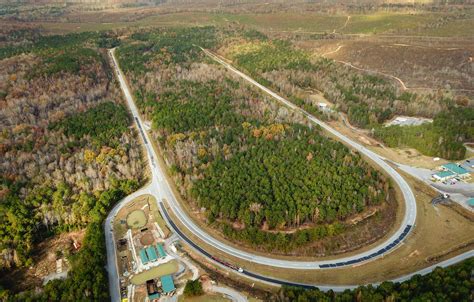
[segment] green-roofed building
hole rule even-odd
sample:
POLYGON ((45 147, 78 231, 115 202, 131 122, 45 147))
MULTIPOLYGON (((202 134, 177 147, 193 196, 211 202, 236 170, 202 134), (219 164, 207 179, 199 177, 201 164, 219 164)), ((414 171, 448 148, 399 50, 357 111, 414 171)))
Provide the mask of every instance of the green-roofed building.
POLYGON ((157 260, 158 259, 156 251, 154 247, 152 246, 148 246, 150 247, 146 248, 146 252, 148 256, 150 262, 151 260, 152 262, 157 260))
POLYGON ((139 255, 142 262, 144 264, 148 263, 149 261, 148 257, 146 253, 145 249, 141 249, 139 252, 139 255))
POLYGON ((148 297, 150 301, 157 299, 161 298, 160 297, 159 293, 155 293, 148 296, 148 297))
POLYGON ((474 207, 474 198, 469 198, 467 202, 470 207, 474 207))
POLYGON ((160 278, 162 286, 163 293, 166 294, 172 294, 176 289, 174 284, 173 279, 171 275, 165 275, 160 278))
POLYGON ((156 247, 160 258, 162 258, 166 257, 166 253, 164 249, 163 245, 159 244, 157 244, 156 247))
POLYGON ((465 177, 469 176, 469 171, 468 171, 462 167, 454 163, 448 163, 443 165, 442 164, 442 168, 447 171, 451 171, 453 173, 457 174, 457 176, 461 177, 465 177))
POLYGON ((456 175, 456 174, 450 171, 441 171, 432 175, 433 179, 437 181, 445 181, 455 177, 456 175))

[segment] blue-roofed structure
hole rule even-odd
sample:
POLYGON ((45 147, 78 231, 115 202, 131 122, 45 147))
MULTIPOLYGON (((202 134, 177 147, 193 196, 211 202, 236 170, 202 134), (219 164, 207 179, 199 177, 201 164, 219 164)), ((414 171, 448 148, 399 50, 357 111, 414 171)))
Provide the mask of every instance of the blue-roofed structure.
POLYGON ((160 277, 163 293, 168 294, 173 293, 176 289, 173 279, 171 275, 167 275, 160 277))
POLYGON ((142 249, 139 251, 139 255, 141 260, 143 264, 145 264, 149 262, 149 259, 145 250, 146 249, 142 249))
POLYGON ((148 296, 148 297, 150 301, 157 299, 161 298, 160 297, 159 293, 155 293, 148 296))
POLYGON ((441 171, 432 175, 435 180, 441 181, 445 181, 455 177, 456 175, 456 174, 450 171, 441 171))
POLYGON ((470 207, 474 207, 474 198, 469 198, 467 202, 470 207))
POLYGON ((151 261, 156 261, 158 259, 156 251, 154 247, 152 246, 150 246, 146 248, 146 252, 148 256, 150 262, 151 261))
POLYGON ((166 257, 166 253, 164 249, 163 245, 159 244, 157 244, 156 247, 160 258, 162 258, 166 257))
POLYGON ((448 163, 443 165, 442 164, 442 168, 446 170, 456 174, 461 177, 469 175, 469 171, 468 171, 464 168, 454 163, 448 163))

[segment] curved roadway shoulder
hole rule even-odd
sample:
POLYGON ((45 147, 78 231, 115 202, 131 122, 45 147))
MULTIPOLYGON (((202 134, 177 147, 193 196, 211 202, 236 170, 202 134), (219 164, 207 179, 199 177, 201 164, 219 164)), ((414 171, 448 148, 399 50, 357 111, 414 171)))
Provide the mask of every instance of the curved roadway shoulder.
MULTIPOLYGON (((113 220, 120 209, 131 200, 143 194, 149 194, 154 195, 160 205, 159 207, 166 220, 169 216, 162 202, 165 198, 168 202, 170 207, 181 222, 193 233, 205 242, 228 254, 248 261, 271 266, 298 269, 316 269, 320 266, 342 261, 359 258, 375 250, 387 247, 387 243, 392 243, 411 230, 406 228, 414 225, 416 217, 416 203, 411 189, 401 176, 379 156, 362 146, 345 137, 330 127, 294 105, 256 82, 220 59, 207 52, 206 53, 229 69, 248 81, 271 95, 284 104, 295 110, 299 110, 314 122, 375 161, 392 176, 402 190, 407 205, 402 227, 390 238, 380 246, 370 251, 354 256, 336 260, 303 262, 282 260, 259 256, 244 252, 222 243, 210 236, 193 223, 183 210, 174 195, 167 182, 161 167, 155 164, 154 158, 157 156, 154 149, 150 146, 148 134, 142 130, 142 122, 125 80, 119 68, 112 49, 110 53, 122 89, 129 107, 145 144, 150 167, 152 172, 151 183, 142 189, 126 197, 115 206, 109 214, 105 222, 105 226, 107 253, 107 262, 109 278, 109 283, 112 301, 120 301, 119 279, 115 254, 115 247, 112 229, 113 220)), ((474 256, 473 250, 411 274, 392 280, 398 282, 406 280, 416 274, 425 274, 430 272, 437 266, 447 266, 474 256)), ((249 278, 265 282, 274 285, 288 284, 309 287, 314 287, 314 285, 295 283, 283 280, 265 277, 246 270, 242 273, 249 278)), ((319 289, 340 291, 357 287, 349 285, 336 286, 332 285, 318 285, 319 289)), ((175 230, 186 242, 195 244, 176 228, 175 230)), ((167 221, 172 225, 175 224, 171 221, 167 221)))
MULTIPOLYGON (((184 226, 201 240, 225 253, 244 260, 265 265, 284 268, 303 269, 314 269, 338 267, 374 259, 391 251, 399 244, 412 228, 416 218, 416 205, 415 198, 411 189, 404 179, 389 165, 385 162, 383 158, 341 134, 313 116, 297 107, 285 99, 266 88, 220 59, 208 53, 213 58, 230 70, 264 91, 291 108, 302 112, 312 121, 339 138, 339 139, 373 160, 393 178, 402 191, 406 205, 406 209, 401 227, 389 238, 385 242, 370 250, 356 255, 335 260, 313 261, 294 261, 277 259, 258 255, 243 251, 228 245, 214 238, 197 226, 182 208, 166 180, 165 173, 160 165, 155 164, 154 160, 157 156, 150 143, 148 133, 140 131, 145 144, 152 174, 152 179, 149 189, 159 202, 166 200, 173 212, 184 226)), ((128 105, 139 128, 142 129, 143 123, 136 107, 129 89, 112 51, 112 57, 118 77, 128 105)))

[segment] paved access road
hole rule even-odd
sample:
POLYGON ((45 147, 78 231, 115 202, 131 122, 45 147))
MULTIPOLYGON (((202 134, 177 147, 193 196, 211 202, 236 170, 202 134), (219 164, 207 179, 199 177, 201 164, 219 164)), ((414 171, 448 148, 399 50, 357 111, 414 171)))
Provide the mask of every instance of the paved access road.
POLYGON ((116 254, 116 247, 114 235, 113 230, 113 222, 115 217, 121 208, 137 197, 146 194, 151 194, 148 186, 129 195, 114 206, 114 208, 110 212, 107 217, 104 224, 106 244, 107 254, 107 267, 109 283, 109 289, 111 297, 111 301, 121 301, 120 294, 120 288, 118 270, 118 266, 116 254))
POLYGON ((217 286, 216 285, 212 285, 209 287, 209 291, 221 294, 228 298, 233 302, 246 302, 248 301, 246 297, 239 292, 230 288, 217 286))
MULTIPOLYGON (((200 239, 227 254, 252 262, 275 267, 299 269, 318 269, 349 265, 375 258, 391 251, 402 240, 401 236, 406 236, 415 222, 416 216, 416 204, 414 195, 409 186, 399 174, 379 156, 336 131, 307 113, 303 112, 311 121, 321 126, 344 142, 373 160, 385 170, 396 182, 402 190, 406 204, 406 210, 402 224, 395 234, 375 248, 360 254, 335 260, 313 261, 296 261, 276 259, 246 252, 224 243, 210 236, 198 226, 193 221, 182 208, 173 193, 166 179, 163 169, 155 160, 157 156, 146 131, 143 130, 143 123, 134 102, 125 79, 117 64, 116 59, 112 55, 119 81, 134 119, 140 129, 140 133, 145 143, 148 158, 151 165, 152 176, 150 188, 159 202, 165 199, 176 216, 185 227, 200 239)), ((261 85, 218 58, 214 58, 219 62, 251 83, 260 88, 294 110, 300 110, 299 108, 261 85)))
MULTIPOLYGON (((292 269, 314 269, 331 268, 343 266, 349 266, 355 263, 372 260, 390 251, 399 244, 412 228, 416 218, 416 205, 413 193, 403 178, 390 166, 385 162, 383 158, 346 137, 278 95, 274 93, 220 59, 209 53, 214 59, 243 78, 271 95, 292 109, 302 111, 309 119, 337 137, 345 143, 373 160, 392 176, 403 192, 406 204, 406 210, 402 225, 393 236, 375 248, 363 253, 349 257, 341 258, 335 260, 313 261, 295 261, 276 259, 245 252, 221 242, 208 234, 195 224, 183 209, 177 200, 166 178, 162 167, 156 162, 157 156, 148 134, 143 127, 143 123, 122 72, 121 72, 114 54, 114 49, 110 53, 119 82, 129 108, 140 131, 145 147, 152 174, 151 181, 147 186, 124 199, 111 211, 105 223, 108 264, 111 294, 113 301, 117 300, 119 290, 115 256, 115 247, 111 224, 113 218, 121 207, 136 196, 143 194, 151 194, 156 198, 163 215, 176 233, 185 241, 207 257, 211 256, 196 245, 179 230, 169 216, 163 202, 165 201, 178 220, 192 233, 203 241, 224 253, 247 261, 269 266, 292 269)), ((265 277, 244 269, 242 273, 251 278, 274 284, 285 284, 309 286, 315 286, 295 283, 265 277)), ((322 289, 344 290, 356 286, 341 286, 317 285, 322 289)))
MULTIPOLYGON (((119 278, 117 269, 118 265, 116 258, 115 241, 112 229, 113 227, 112 222, 118 211, 134 199, 139 196, 146 194, 154 194, 151 189, 152 185, 151 183, 143 188, 121 200, 111 211, 108 216, 105 223, 105 228, 107 255, 107 267, 109 282, 109 288, 112 301, 120 301, 120 297, 119 278)), ((305 284, 286 280, 267 277, 253 272, 249 270, 245 270, 241 273, 251 280, 266 283, 272 285, 285 285, 300 286, 308 288, 313 288, 317 287, 321 290, 326 291, 331 290, 341 292, 347 289, 353 289, 358 287, 358 285, 339 285, 317 284, 305 284)), ((474 256, 474 251, 472 250, 408 275, 403 276, 390 281, 399 282, 407 280, 418 273, 423 275, 431 272, 437 267, 446 267, 462 261, 474 256)), ((170 219, 168 212, 164 208, 164 204, 160 203, 163 216, 168 223, 170 227, 181 239, 200 253, 211 260, 212 255, 203 250, 182 233, 170 219)), ((216 263, 225 269, 227 268, 216 261, 216 263)), ((195 274, 193 273, 193 279, 195 274)))
POLYGON ((413 193, 410 187, 400 174, 389 165, 384 158, 340 133, 304 110, 303 110, 284 98, 257 82, 245 74, 241 72, 214 54, 206 50, 201 48, 208 56, 251 84, 257 87, 274 98, 281 103, 293 110, 298 111, 305 115, 309 120, 334 136, 347 145, 369 158, 382 168, 396 183, 400 188, 403 194, 405 205, 405 209, 404 218, 400 227, 392 236, 378 246, 366 252, 349 257, 341 258, 337 260, 305 262, 290 262, 294 264, 285 264, 285 267, 300 268, 303 263, 307 264, 305 268, 312 265, 318 265, 322 268, 335 267, 331 266, 338 263, 343 265, 336 266, 352 265, 353 263, 346 263, 356 260, 362 260, 354 263, 363 262, 377 257, 392 251, 408 234, 412 230, 416 220, 416 201, 413 193))

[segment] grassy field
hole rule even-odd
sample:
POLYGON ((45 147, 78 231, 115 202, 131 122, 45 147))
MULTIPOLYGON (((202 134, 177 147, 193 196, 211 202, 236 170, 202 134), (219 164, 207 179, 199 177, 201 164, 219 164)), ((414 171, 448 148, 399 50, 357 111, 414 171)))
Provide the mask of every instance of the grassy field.
POLYGON ((194 297, 185 297, 182 295, 180 296, 178 301, 181 302, 221 302, 232 301, 220 295, 212 294, 205 294, 200 296, 194 297))
MULTIPOLYGON (((419 26, 436 21, 442 16, 438 13, 412 13, 380 12, 352 15, 346 26, 347 14, 325 14, 310 12, 303 13, 291 12, 279 12, 262 14, 248 13, 224 13, 186 12, 162 14, 156 11, 138 12, 144 17, 134 17, 134 10, 108 10, 98 14, 85 13, 77 18, 81 22, 34 22, 30 23, 43 28, 46 32, 57 34, 68 32, 74 32, 117 29, 127 27, 127 28, 153 26, 169 27, 174 26, 197 26, 212 25, 221 26, 233 23, 266 31, 321 33, 335 31, 350 34, 376 34, 399 31, 405 34, 420 34, 438 36, 459 36, 463 37, 472 36, 474 28, 472 19, 454 20, 439 28, 433 29, 425 29, 419 33, 419 26), (125 21, 128 15, 130 21, 125 21), (105 20, 100 23, 96 20, 105 20)), ((13 24, 11 20, 1 20, 0 25, 4 23, 13 24)))
POLYGON ((455 36, 469 38, 471 41, 474 36, 474 18, 465 19, 455 20, 439 27, 440 28, 433 28, 420 30, 417 34, 420 35, 436 36, 443 37, 455 36))
POLYGON ((215 20, 227 22, 236 22, 240 24, 264 30, 287 31, 301 31, 324 32, 332 32, 334 28, 339 28, 343 26, 347 17, 344 15, 326 15, 311 13, 306 13, 302 14, 291 12, 277 12, 279 13, 267 14, 229 14, 215 15, 215 20))
POLYGON ((344 33, 357 34, 374 34, 383 33, 388 31, 401 30, 408 30, 413 29, 422 24, 433 21, 438 17, 433 14, 421 14, 401 13, 380 12, 376 13, 363 15, 353 15, 345 28, 340 31, 344 33))
POLYGON ((169 275, 174 273, 177 272, 178 268, 178 264, 175 259, 166 263, 160 265, 151 269, 136 275, 131 278, 131 283, 135 284, 136 285, 144 284, 147 280, 158 278, 165 275, 169 275))
MULTIPOLYGON (((114 220, 114 231, 116 238, 120 238, 124 237, 128 229, 127 226, 127 221, 129 217, 129 214, 136 210, 142 211, 141 209, 146 203, 148 199, 150 205, 156 204, 154 197, 150 195, 141 195, 131 201, 118 212, 114 220), (121 223, 122 219, 126 223, 121 223)), ((142 216, 145 220, 146 222, 146 216, 144 217, 142 216)))
POLYGON ((134 210, 136 211, 130 212, 127 216, 127 225, 131 228, 135 228, 135 229, 143 227, 147 222, 147 219, 143 210, 134 210))
POLYGON ((165 236, 166 239, 170 234, 171 233, 159 210, 156 202, 154 198, 152 196, 153 200, 154 201, 150 202, 150 208, 152 212, 153 217, 155 217, 155 220, 163 232, 165 236))

